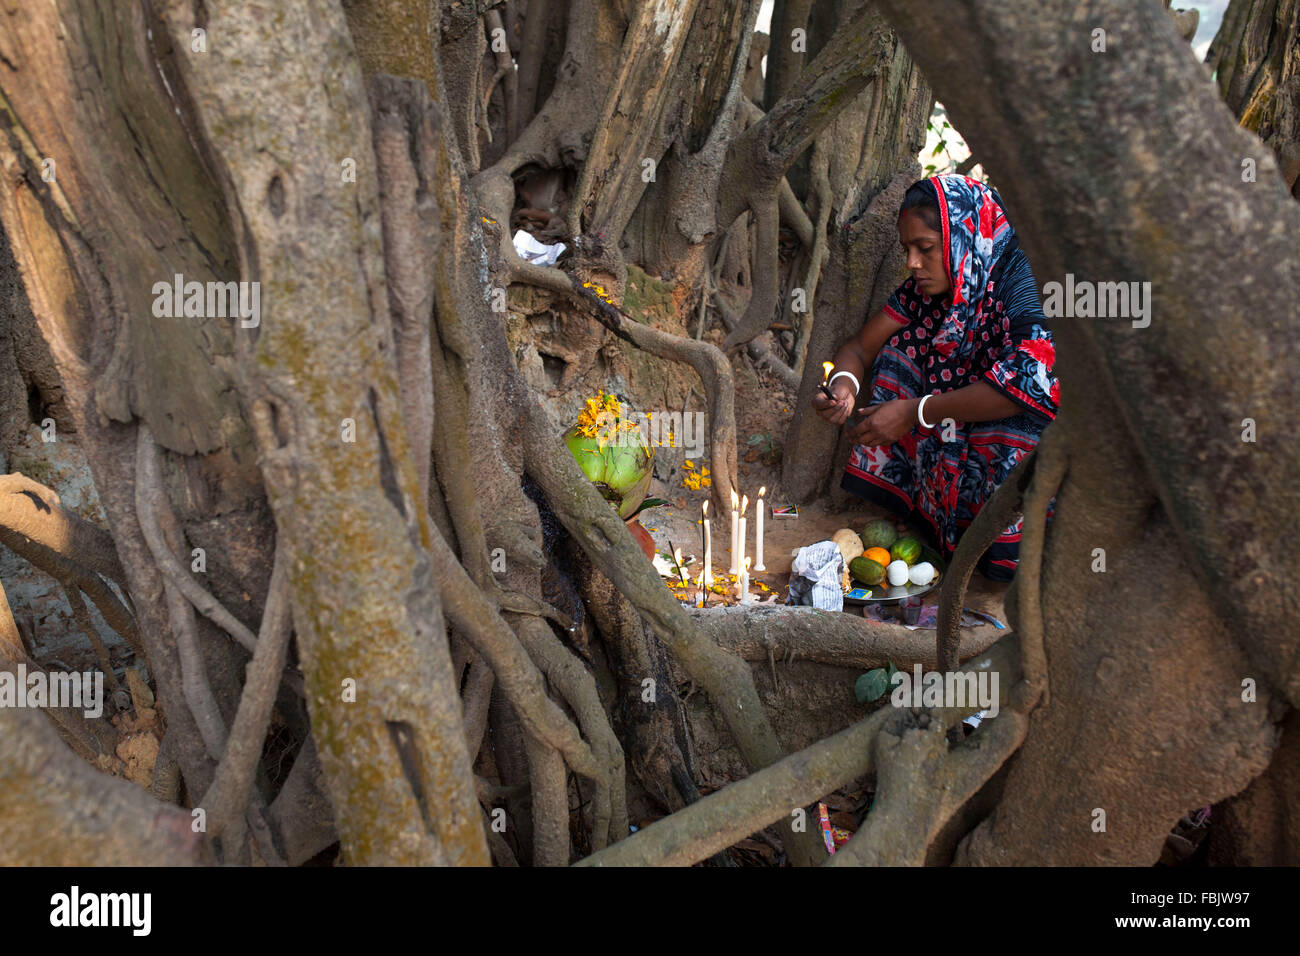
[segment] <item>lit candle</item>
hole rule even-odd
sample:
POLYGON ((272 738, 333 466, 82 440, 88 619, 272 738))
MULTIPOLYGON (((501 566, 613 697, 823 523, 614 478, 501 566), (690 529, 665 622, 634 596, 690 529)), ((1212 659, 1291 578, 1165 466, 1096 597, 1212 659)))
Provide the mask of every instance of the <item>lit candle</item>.
POLYGON ((698 590, 697 595, 697 608, 705 608, 704 572, 702 571, 697 581, 697 586, 698 590))
POLYGON ((708 517, 708 499, 702 503, 703 525, 703 551, 704 557, 703 580, 706 587, 712 584, 711 558, 711 532, 710 521, 708 517))
POLYGON ((743 604, 750 604, 749 585, 749 573, 750 559, 747 555, 744 560, 744 565, 740 577, 738 586, 739 602, 743 604))
POLYGON ((738 571, 742 571, 746 566, 746 544, 747 518, 746 513, 748 501, 748 496, 742 496, 741 505, 738 521, 738 535, 739 549, 737 563, 738 571))
POLYGON ((766 570, 764 562, 763 548, 764 528, 764 504, 765 486, 760 488, 756 506, 756 547, 754 569, 758 571, 766 570))
POLYGON ((735 574, 739 571, 738 562, 737 535, 739 514, 738 510, 739 504, 739 498, 734 488, 731 492, 732 507, 731 512, 731 534, 730 541, 731 557, 729 569, 729 574, 735 574))

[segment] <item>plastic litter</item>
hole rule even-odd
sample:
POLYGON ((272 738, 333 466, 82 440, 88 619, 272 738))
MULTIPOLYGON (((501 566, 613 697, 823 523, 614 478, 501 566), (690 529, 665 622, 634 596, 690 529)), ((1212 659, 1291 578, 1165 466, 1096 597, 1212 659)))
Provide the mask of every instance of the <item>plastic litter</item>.
POLYGON ((829 820, 828 807, 823 803, 818 803, 819 820, 827 852, 833 855, 839 847, 847 843, 852 838, 852 833, 841 828, 833 826, 829 820))
POLYGON ((517 253, 526 261, 530 263, 549 266, 554 265, 566 247, 564 243, 546 244, 539 241, 529 233, 523 230, 519 230, 513 235, 512 242, 517 253))
POLYGON ((825 540, 799 549, 793 560, 786 605, 809 605, 825 610, 843 611, 843 593, 841 582, 845 568, 843 556, 835 542, 831 540, 825 540))

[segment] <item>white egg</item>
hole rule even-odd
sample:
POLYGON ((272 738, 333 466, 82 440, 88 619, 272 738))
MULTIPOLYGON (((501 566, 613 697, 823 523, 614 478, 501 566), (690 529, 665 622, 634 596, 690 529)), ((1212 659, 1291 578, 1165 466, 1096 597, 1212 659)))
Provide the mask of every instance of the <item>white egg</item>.
POLYGON ((889 564, 886 570, 887 578, 890 585, 895 586, 905 585, 908 581, 908 565, 902 559, 893 561, 889 564))
POLYGON ((921 562, 910 568, 908 575, 908 580, 913 584, 920 586, 928 584, 934 579, 935 573, 935 568, 928 562, 921 562))

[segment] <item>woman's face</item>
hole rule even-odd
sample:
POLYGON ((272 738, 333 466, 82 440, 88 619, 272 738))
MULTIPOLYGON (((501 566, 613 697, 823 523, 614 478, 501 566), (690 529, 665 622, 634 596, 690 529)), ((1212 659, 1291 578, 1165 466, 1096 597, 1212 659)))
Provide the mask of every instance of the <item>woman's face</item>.
POLYGON ((905 211, 899 219, 899 238, 907 259, 907 266, 919 290, 924 294, 933 297, 943 296, 950 291, 951 285, 944 263, 941 234, 927 225, 918 209, 914 208, 905 211))

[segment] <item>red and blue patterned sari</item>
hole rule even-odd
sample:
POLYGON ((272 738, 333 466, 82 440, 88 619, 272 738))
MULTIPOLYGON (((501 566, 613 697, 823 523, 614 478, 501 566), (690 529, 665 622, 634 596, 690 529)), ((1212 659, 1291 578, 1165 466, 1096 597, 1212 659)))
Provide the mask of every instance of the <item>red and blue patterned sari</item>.
MULTIPOLYGON (((872 368, 869 405, 953 390, 984 381, 1021 406, 1022 412, 994 421, 917 426, 892 446, 854 446, 840 486, 899 515, 949 558, 966 527, 1020 459, 1036 446, 1043 428, 1056 417, 1060 387, 1053 374, 1055 352, 1033 276, 996 191, 964 175, 931 176, 938 197, 944 259, 953 292, 951 302, 921 294, 910 277, 892 294, 883 311, 901 327, 879 351, 872 368)), ((980 571, 993 580, 1010 580, 1017 566, 1022 523, 1019 519, 1001 534, 981 560, 980 571)))

